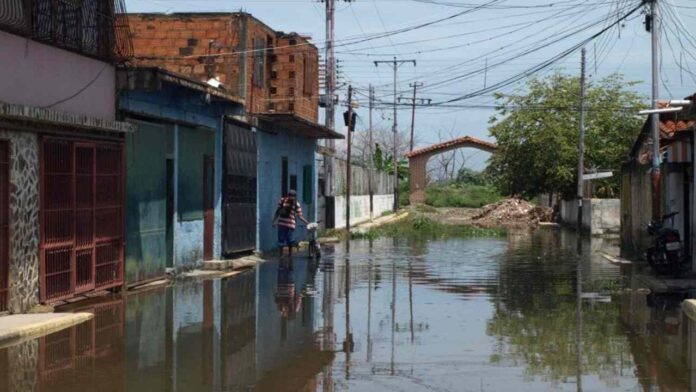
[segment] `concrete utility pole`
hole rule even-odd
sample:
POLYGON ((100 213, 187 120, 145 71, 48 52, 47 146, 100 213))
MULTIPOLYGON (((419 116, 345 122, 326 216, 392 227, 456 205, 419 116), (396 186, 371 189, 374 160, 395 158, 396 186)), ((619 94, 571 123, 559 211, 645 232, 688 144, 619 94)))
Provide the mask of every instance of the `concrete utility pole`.
POLYGON ((347 148, 346 171, 346 231, 350 234, 350 203, 352 174, 351 165, 352 143, 352 133, 354 127, 352 101, 352 85, 348 85, 347 112, 347 148))
POLYGON ((397 145, 398 139, 397 103, 397 78, 398 68, 405 63, 411 63, 416 67, 416 60, 398 60, 394 56, 392 61, 374 61, 375 66, 382 64, 386 64, 391 66, 393 71, 394 96, 393 107, 393 127, 394 143, 393 150, 394 194, 394 198, 393 211, 396 212, 399 207, 398 175, 398 149, 397 145))
POLYGON ((370 83, 369 90, 369 117, 368 140, 368 149, 369 153, 368 170, 369 170, 368 179, 369 206, 370 210, 370 219, 372 219, 374 210, 373 201, 374 190, 373 189, 374 162, 373 129, 373 123, 372 119, 374 104, 374 88, 370 83))
MULTIPOLYGON (((336 64, 334 44, 335 16, 335 4, 336 0, 319 0, 326 3, 325 48, 325 95, 325 126, 331 130, 335 130, 335 107, 336 73, 336 64)), ((334 194, 333 177, 333 158, 325 155, 324 160, 325 190, 325 194, 331 196, 334 194)), ((335 141, 332 139, 327 139, 326 146, 331 153, 335 152, 335 141)), ((354 0, 344 0, 342 1, 349 2, 354 0)))
MULTIPOLYGON (((661 179, 659 146, 660 148, 659 118, 659 114, 654 112, 651 116, 652 152, 652 180, 653 198, 652 215, 654 220, 661 220, 661 189, 660 185, 661 179)), ((651 36, 652 58, 652 109, 658 109, 659 89, 658 59, 659 51, 659 18, 657 12, 657 0, 650 0, 650 9, 649 22, 646 27, 650 28, 651 36)))
POLYGON ((583 47, 581 51, 581 66, 580 89, 580 107, 579 126, 578 169, 577 192, 578 207, 577 216, 577 224, 578 236, 581 236, 582 227, 583 205, 583 192, 584 180, 583 182, 584 168, 585 132, 585 100, 586 78, 586 49, 583 47))
POLYGON ((409 98, 399 97, 399 101, 404 100, 410 101, 412 106, 411 127, 409 151, 413 151, 414 147, 414 140, 415 118, 416 104, 423 105, 429 104, 433 101, 430 99, 416 98, 417 92, 417 88, 422 86, 425 84, 416 82, 408 85, 413 88, 413 97, 409 98))

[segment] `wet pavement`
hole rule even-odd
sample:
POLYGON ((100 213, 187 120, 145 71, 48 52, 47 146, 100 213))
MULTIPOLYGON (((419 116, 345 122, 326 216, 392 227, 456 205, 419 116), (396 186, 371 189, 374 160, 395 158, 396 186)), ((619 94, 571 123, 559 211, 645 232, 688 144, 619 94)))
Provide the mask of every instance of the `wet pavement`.
POLYGON ((649 294, 639 286, 630 266, 613 266, 598 253, 613 246, 598 240, 583 243, 583 257, 577 257, 575 234, 551 229, 493 239, 452 239, 431 241, 402 239, 358 240, 326 250, 322 261, 314 264, 304 257, 264 263, 253 270, 225 279, 183 281, 169 287, 113 297, 75 310, 95 312, 94 319, 64 331, 0 350, 0 390, 21 391, 41 390, 60 391, 90 390, 107 391, 498 391, 580 390, 677 391, 696 390, 696 327, 678 308, 682 295, 649 294))

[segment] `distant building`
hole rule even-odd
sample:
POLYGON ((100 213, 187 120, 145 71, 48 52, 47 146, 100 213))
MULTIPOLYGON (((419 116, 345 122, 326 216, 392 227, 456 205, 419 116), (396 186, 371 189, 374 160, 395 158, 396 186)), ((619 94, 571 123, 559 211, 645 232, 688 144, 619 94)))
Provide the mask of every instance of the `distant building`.
MULTIPOLYGON (((156 66, 219 88, 244 104, 245 115, 225 119, 223 139, 221 257, 249 250, 266 251, 274 248, 277 240, 271 221, 279 198, 285 195, 289 189, 297 190, 303 210, 309 219, 316 220, 317 173, 315 159, 318 139, 343 137, 318 123, 318 50, 302 35, 275 31, 248 13, 129 14, 129 20, 132 31, 136 64, 143 66, 156 66)), ((296 236, 301 239, 305 232, 300 228, 296 236)))
POLYGON ((130 37, 124 17, 123 1, 83 0, 79 2, 61 1, 27 0, 4 2, 0 9, 0 63, 3 71, 0 75, 0 312, 22 313, 27 311, 40 302, 50 303, 97 289, 117 288, 123 286, 124 248, 124 174, 123 147, 124 135, 133 131, 132 125, 116 121, 115 100, 115 65, 131 55, 130 37))

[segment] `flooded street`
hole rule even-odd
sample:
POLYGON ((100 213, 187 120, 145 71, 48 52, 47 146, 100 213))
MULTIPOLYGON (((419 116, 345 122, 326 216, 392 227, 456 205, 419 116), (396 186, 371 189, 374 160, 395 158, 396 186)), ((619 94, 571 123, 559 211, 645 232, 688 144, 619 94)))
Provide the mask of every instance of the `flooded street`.
POLYGON ((225 279, 181 281, 170 287, 134 293, 75 309, 95 312, 95 319, 70 329, 0 350, 0 388, 13 391, 41 390, 60 391, 88 390, 111 391, 342 391, 524 391, 555 390, 687 391, 696 388, 696 327, 681 313, 678 297, 649 295, 635 285, 630 268, 611 265, 598 252, 608 246, 599 240, 584 243, 582 259, 577 259, 574 233, 545 230, 500 238, 456 239, 429 241, 398 239, 355 240, 326 251, 320 263, 314 265, 305 257, 264 263, 256 269, 225 279))

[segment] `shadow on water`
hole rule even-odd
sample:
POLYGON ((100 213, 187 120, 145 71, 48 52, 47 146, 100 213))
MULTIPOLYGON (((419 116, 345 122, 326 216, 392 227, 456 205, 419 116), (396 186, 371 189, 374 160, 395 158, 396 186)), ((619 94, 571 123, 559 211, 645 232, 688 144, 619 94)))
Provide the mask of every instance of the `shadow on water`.
POLYGON ((244 391, 435 390, 439 391, 564 390, 691 390, 694 386, 696 327, 680 310, 681 296, 649 294, 637 286, 631 273, 608 263, 598 252, 611 250, 615 244, 598 240, 581 242, 581 254, 577 252, 574 232, 546 231, 512 233, 506 238, 442 239, 385 238, 354 241, 326 250, 322 261, 313 262, 304 257, 267 262, 255 269, 227 279, 179 282, 173 286, 116 297, 75 310, 94 312, 94 319, 70 329, 0 350, 0 391, 64 391, 85 390, 116 391, 244 391))

